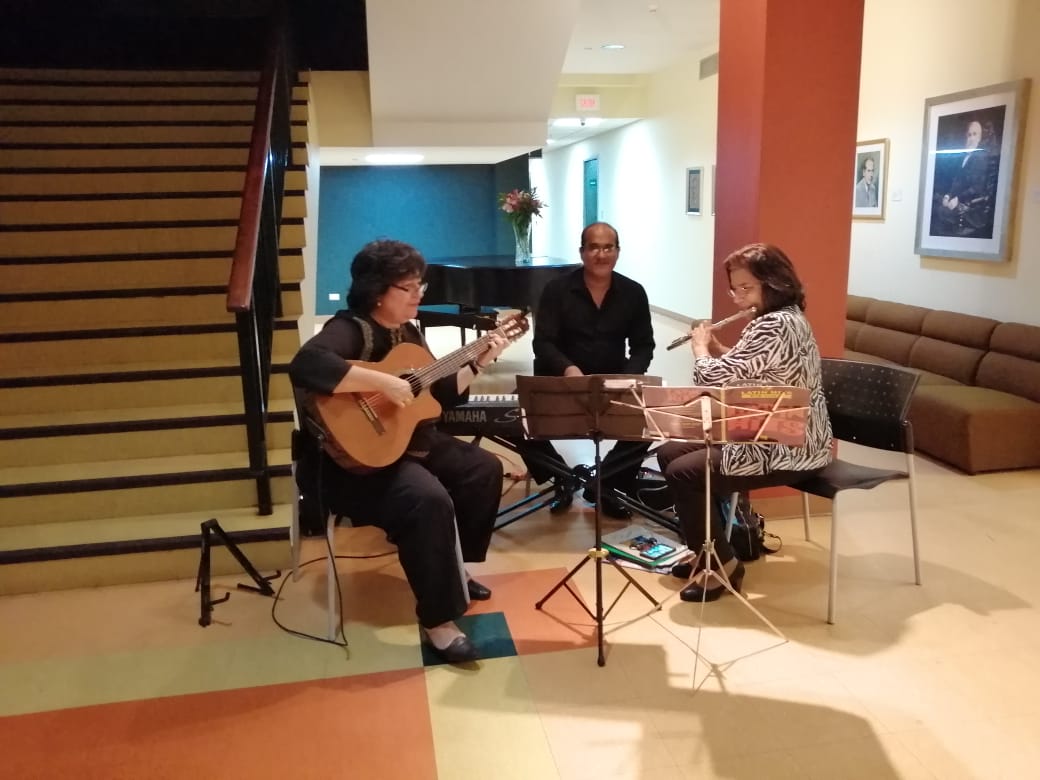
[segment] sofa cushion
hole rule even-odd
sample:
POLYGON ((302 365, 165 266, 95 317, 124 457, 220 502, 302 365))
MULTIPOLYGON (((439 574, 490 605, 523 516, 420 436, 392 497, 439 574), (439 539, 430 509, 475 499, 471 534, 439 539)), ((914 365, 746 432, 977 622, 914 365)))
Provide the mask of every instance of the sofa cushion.
POLYGON ((989 348, 991 334, 1000 323, 993 319, 941 310, 929 311, 923 320, 920 331, 921 335, 944 341, 975 348, 983 351, 989 348))
MULTIPOLYGON (((1015 356, 992 351, 984 356, 977 371, 976 383, 981 387, 1012 393, 1040 403, 1040 363, 1015 356)), ((1040 428, 1034 432, 1040 439, 1040 428)))
POLYGON ((919 450, 970 473, 1016 468, 1040 468, 1040 438, 1035 434, 1040 428, 1040 404, 1015 395, 985 388, 960 385, 919 385, 911 401, 909 418, 913 427, 916 445, 919 450))
POLYGON ((865 321, 874 326, 896 330, 915 335, 921 333, 921 327, 925 318, 932 310, 922 307, 886 301, 876 300, 869 305, 865 321))
POLYGON ((846 312, 847 310, 847 319, 854 320, 860 322, 866 321, 867 312, 871 304, 877 300, 874 298, 849 294, 847 297, 846 312))
POLYGON ((863 323, 852 319, 846 319, 845 324, 845 339, 844 344, 847 349, 850 349, 854 347, 859 331, 863 327, 863 323))
POLYGON ((973 384, 979 364, 985 352, 982 350, 921 335, 914 343, 910 351, 908 366, 948 377, 964 384, 973 384))
POLYGON ((904 366, 908 365, 911 348, 918 338, 916 334, 877 326, 870 324, 864 324, 859 330, 853 348, 856 352, 866 353, 880 357, 904 366))
POLYGON ((1000 323, 994 330, 990 338, 989 349, 995 351, 1031 360, 1040 362, 1040 327, 1018 323, 1000 323))

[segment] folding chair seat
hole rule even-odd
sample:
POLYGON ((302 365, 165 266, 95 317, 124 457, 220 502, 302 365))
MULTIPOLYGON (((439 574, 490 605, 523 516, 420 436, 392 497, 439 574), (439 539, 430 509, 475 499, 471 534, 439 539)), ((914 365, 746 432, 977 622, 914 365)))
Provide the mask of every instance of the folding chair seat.
POLYGON ((824 359, 822 363, 823 387, 835 439, 885 451, 902 453, 905 458, 905 470, 890 470, 861 465, 837 458, 817 475, 791 486, 802 492, 805 538, 811 541, 808 495, 831 499, 831 538, 827 622, 833 624, 836 610, 837 568, 837 550, 840 531, 839 495, 846 490, 868 490, 890 481, 906 480, 908 489, 910 525, 916 585, 921 583, 916 508, 916 493, 912 428, 907 417, 910 401, 919 379, 918 373, 897 367, 840 359, 824 359))

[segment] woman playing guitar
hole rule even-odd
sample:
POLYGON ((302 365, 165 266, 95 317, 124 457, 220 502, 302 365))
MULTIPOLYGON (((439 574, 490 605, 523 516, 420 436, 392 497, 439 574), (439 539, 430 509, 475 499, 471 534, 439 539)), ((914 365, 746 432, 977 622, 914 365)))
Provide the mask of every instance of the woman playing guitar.
POLYGON ((382 240, 366 244, 352 260, 348 310, 339 312, 301 348, 290 365, 290 376, 312 425, 324 431, 320 483, 326 508, 350 516, 356 523, 377 525, 398 548, 400 561, 415 597, 424 639, 449 663, 472 661, 479 657, 474 644, 453 622, 467 610, 464 586, 472 599, 489 599, 491 591, 472 579, 462 582, 455 550, 456 527, 464 561, 479 562, 485 559, 499 502, 502 478, 501 462, 491 453, 436 430, 435 422, 442 404, 450 407, 467 401, 469 384, 509 343, 510 333, 500 327, 441 361, 433 361, 413 320, 426 286, 421 280, 427 263, 416 249, 400 241, 382 240))

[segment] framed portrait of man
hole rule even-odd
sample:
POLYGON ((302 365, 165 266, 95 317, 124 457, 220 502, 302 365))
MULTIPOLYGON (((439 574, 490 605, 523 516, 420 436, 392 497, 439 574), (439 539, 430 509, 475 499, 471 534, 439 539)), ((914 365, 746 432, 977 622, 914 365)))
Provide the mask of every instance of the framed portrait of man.
POLYGON ((995 261, 1009 260, 1013 194, 1015 190, 1029 80, 1023 79, 926 99, 925 104, 924 129, 915 248, 917 255, 995 261))
POLYGON ((885 216, 885 208, 887 185, 887 167, 889 143, 888 139, 876 139, 865 141, 860 141, 856 144, 855 167, 853 182, 853 192, 852 215, 853 219, 872 220, 883 220, 885 216))

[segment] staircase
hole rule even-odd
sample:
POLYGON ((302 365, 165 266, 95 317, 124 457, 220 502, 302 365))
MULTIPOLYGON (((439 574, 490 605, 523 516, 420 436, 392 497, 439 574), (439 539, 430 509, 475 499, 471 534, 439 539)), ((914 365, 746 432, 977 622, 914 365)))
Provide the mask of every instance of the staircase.
MULTIPOLYGON (((227 291, 258 89, 258 73, 231 72, 0 70, 0 594, 194 576, 198 565, 200 523, 214 517, 262 572, 286 566, 292 493, 289 449, 293 418, 287 364, 297 348, 305 216, 307 88, 297 84, 292 90, 292 158, 286 171, 278 245, 281 310, 274 327, 265 435, 274 513, 258 515, 257 473, 250 469, 236 319, 227 309, 227 291)), ((214 551, 213 573, 238 571, 238 565, 222 548, 214 551)))

